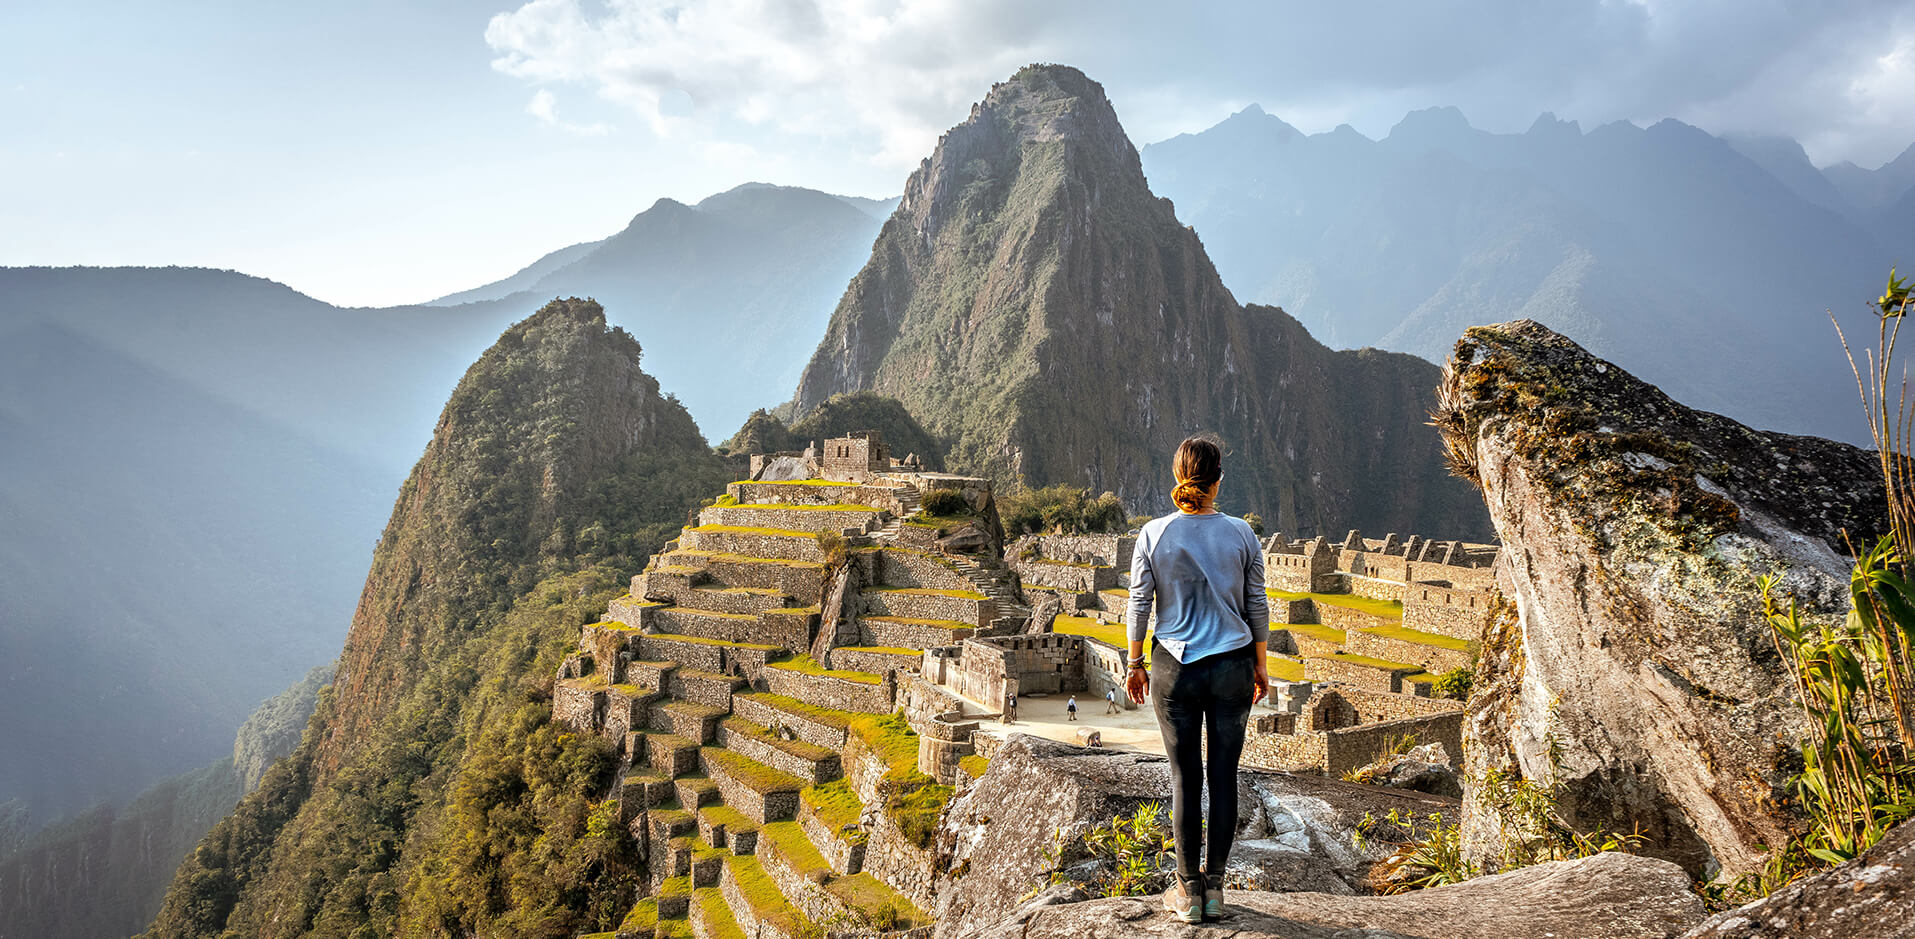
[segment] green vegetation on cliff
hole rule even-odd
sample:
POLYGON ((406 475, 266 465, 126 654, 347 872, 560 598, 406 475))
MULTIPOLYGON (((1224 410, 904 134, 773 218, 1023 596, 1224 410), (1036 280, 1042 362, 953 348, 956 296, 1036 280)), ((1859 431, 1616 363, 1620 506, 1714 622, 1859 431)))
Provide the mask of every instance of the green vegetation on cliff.
POLYGON ((731 438, 719 446, 719 450, 737 458, 756 453, 803 450, 808 444, 854 431, 878 430, 895 458, 917 455, 926 469, 937 470, 944 468, 944 448, 898 399, 870 392, 856 392, 831 396, 790 427, 780 417, 761 409, 754 412, 731 438))
POLYGON ((608 807, 594 800, 609 782, 613 758, 600 742, 561 732, 550 723, 550 677, 585 623, 596 619, 648 554, 684 521, 686 510, 727 478, 685 411, 638 368, 639 345, 621 330, 607 328, 597 303, 558 300, 510 330, 473 366, 448 403, 434 439, 404 487, 376 554, 335 685, 325 693, 297 752, 270 770, 260 788, 210 834, 178 873, 151 936, 571 935, 618 924, 640 876, 608 807))

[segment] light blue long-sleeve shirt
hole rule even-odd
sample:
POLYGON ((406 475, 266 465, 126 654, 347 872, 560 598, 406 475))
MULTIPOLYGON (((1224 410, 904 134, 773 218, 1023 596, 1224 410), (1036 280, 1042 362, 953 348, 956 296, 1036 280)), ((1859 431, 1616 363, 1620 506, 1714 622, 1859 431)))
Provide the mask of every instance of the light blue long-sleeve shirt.
POLYGON ((1136 643, 1145 640, 1154 603, 1157 612, 1156 639, 1182 664, 1258 642, 1267 642, 1269 613, 1264 581, 1264 562, 1261 547, 1251 527, 1241 519, 1220 513, 1197 515, 1179 512, 1151 520, 1141 530, 1133 552, 1127 637, 1136 643))

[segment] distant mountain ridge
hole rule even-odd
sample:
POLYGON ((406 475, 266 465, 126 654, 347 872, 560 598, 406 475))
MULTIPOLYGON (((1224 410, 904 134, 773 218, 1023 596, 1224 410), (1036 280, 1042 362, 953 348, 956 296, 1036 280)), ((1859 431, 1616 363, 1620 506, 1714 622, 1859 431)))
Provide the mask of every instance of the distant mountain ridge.
MULTIPOLYGON (((1455 107, 1412 112, 1379 141, 1346 127, 1310 136, 1252 107, 1207 130, 1146 146, 1141 157, 1151 182, 1203 236, 1227 285, 1247 300, 1280 304, 1334 346, 1377 345, 1439 361, 1463 327, 1501 319, 1536 318, 1694 404, 1762 426, 1854 440, 1864 436, 1848 370, 1824 311, 1833 310, 1849 325, 1865 323, 1859 300, 1915 249, 1915 226, 1880 224, 1882 210, 1848 202, 1837 168, 1817 172, 1793 141, 1716 138, 1673 119, 1643 129, 1620 122, 1588 130, 1545 114, 1524 134, 1493 134, 1474 129, 1455 107)), ((1893 190, 1907 155, 1877 171, 1857 171, 1893 190)))
POLYGON ((1481 502, 1442 470, 1435 433, 1424 424, 1438 369, 1406 355, 1328 350, 1280 309, 1239 306, 1213 269, 1199 240, 1146 185, 1136 154, 1100 86, 1071 67, 1031 66, 992 90, 911 177, 899 208, 885 224, 867 264, 847 289, 798 386, 791 412, 801 419, 835 394, 868 390, 898 397, 929 430, 949 441, 946 457, 954 470, 1036 485, 1061 482, 1116 492, 1135 511, 1168 511, 1169 457, 1185 434, 1216 431, 1230 448, 1226 510, 1258 512, 1272 527, 1306 534, 1358 527, 1474 538, 1488 535, 1481 502))
POLYGON ((806 352, 822 331, 833 302, 866 253, 882 221, 896 201, 840 196, 803 188, 747 183, 689 205, 662 198, 610 238, 561 248, 503 280, 432 301, 435 306, 489 300, 531 307, 558 296, 596 297, 626 326, 645 336, 651 370, 682 399, 709 433, 740 425, 752 410, 774 402, 772 389, 788 388, 796 381, 806 352))

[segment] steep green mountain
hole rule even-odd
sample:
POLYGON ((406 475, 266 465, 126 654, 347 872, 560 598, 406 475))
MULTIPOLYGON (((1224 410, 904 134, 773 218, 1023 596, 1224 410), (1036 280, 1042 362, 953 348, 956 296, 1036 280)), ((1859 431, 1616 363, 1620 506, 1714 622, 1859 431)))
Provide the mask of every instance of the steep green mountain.
POLYGON ((792 411, 802 419, 836 393, 868 390, 895 397, 948 445, 952 468, 1035 485, 1060 482, 1116 492, 1136 511, 1167 511, 1171 454, 1181 438, 1195 431, 1217 432, 1228 446, 1224 508, 1256 512, 1288 532, 1340 532, 1350 527, 1476 537, 1488 534, 1482 505, 1441 469, 1436 434, 1423 424, 1438 373, 1434 365, 1400 354, 1330 351, 1280 309, 1240 306, 1218 277, 1197 237, 1146 184, 1138 158, 1100 86, 1066 66, 1031 66, 992 90, 911 177, 899 208, 886 223, 867 263, 845 292, 798 386, 792 411))
POLYGON ((605 304, 620 324, 646 337, 657 378, 682 398, 702 427, 734 427, 753 409, 773 400, 796 381, 806 353, 823 329, 832 304, 863 259, 890 204, 803 189, 751 183, 711 196, 693 205, 662 198, 609 238, 556 251, 504 281, 433 301, 437 305, 484 299, 529 307, 555 296, 593 297, 605 304))
POLYGON ((163 780, 120 807, 104 804, 38 832, 16 853, 0 849, 0 920, 0 936, 69 937, 76 939, 133 934, 150 923, 172 878, 172 872, 213 825, 261 781, 268 765, 295 749, 322 686, 332 679, 331 665, 316 667, 295 685, 261 704, 232 740, 232 754, 209 765, 163 780))
MULTIPOLYGON (((1768 428, 1864 440, 1847 366, 1827 317, 1831 309, 1850 327, 1868 324, 1851 302, 1915 247, 1914 228, 1870 223, 1875 211, 1850 202, 1835 177, 1815 170, 1794 140, 1721 139, 1672 119, 1642 129, 1622 121, 1589 130, 1545 114, 1524 134, 1493 134, 1475 129, 1454 107, 1411 112, 1380 141, 1348 128, 1307 136, 1254 106, 1203 132, 1152 144, 1141 155, 1150 180, 1202 234, 1226 282, 1245 300, 1281 304, 1318 336, 1335 345, 1373 345, 1441 361, 1457 335, 1469 325, 1523 317, 1543 322, 1692 404, 1768 428)), ((1866 175, 1898 196, 1894 164, 1866 175)))
POLYGON ((150 936, 333 936, 412 934, 559 936, 600 924, 628 907, 637 871, 592 798, 608 782, 612 756, 601 744, 556 732, 550 722, 550 675, 582 623, 595 619, 634 569, 682 523, 688 506, 725 481, 725 472, 684 409, 640 368, 640 345, 590 300, 554 301, 508 331, 470 368, 446 405, 432 442, 404 485, 373 560, 334 683, 324 695, 297 751, 269 769, 259 789, 213 829, 178 870, 150 936))

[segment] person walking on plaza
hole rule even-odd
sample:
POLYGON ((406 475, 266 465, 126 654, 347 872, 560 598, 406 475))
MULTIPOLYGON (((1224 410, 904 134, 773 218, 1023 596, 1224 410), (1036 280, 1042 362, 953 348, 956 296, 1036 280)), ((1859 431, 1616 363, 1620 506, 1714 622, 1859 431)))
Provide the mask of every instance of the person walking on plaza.
POLYGON ((1221 916, 1223 870, 1234 840, 1238 809, 1237 775, 1251 706, 1269 693, 1266 657, 1269 628, 1263 556, 1257 537, 1246 522, 1214 509, 1223 474, 1221 448, 1212 440, 1194 436, 1182 442, 1173 460, 1175 512, 1146 523, 1137 537, 1132 563, 1127 632, 1129 658, 1125 690, 1135 704, 1150 699, 1170 762, 1177 882, 1163 894, 1163 906, 1185 923, 1221 916), (1209 794, 1208 844, 1205 840, 1204 788, 1209 794), (1151 640, 1152 676, 1144 655, 1147 634, 1151 640), (1154 634, 1149 629, 1153 607, 1157 613, 1154 634))
POLYGON ((1078 706, 1074 694, 1068 698, 1067 705, 1068 721, 1077 721, 1077 712, 1078 706))
POLYGON ((1111 714, 1118 713, 1120 710, 1116 702, 1116 691, 1113 687, 1112 689, 1107 690, 1106 696, 1107 706, 1106 715, 1111 714))
POLYGON ((1017 700, 1015 692, 1011 692, 1006 696, 1005 708, 1003 718, 1003 723, 1008 724, 1014 723, 1016 715, 1017 700))

